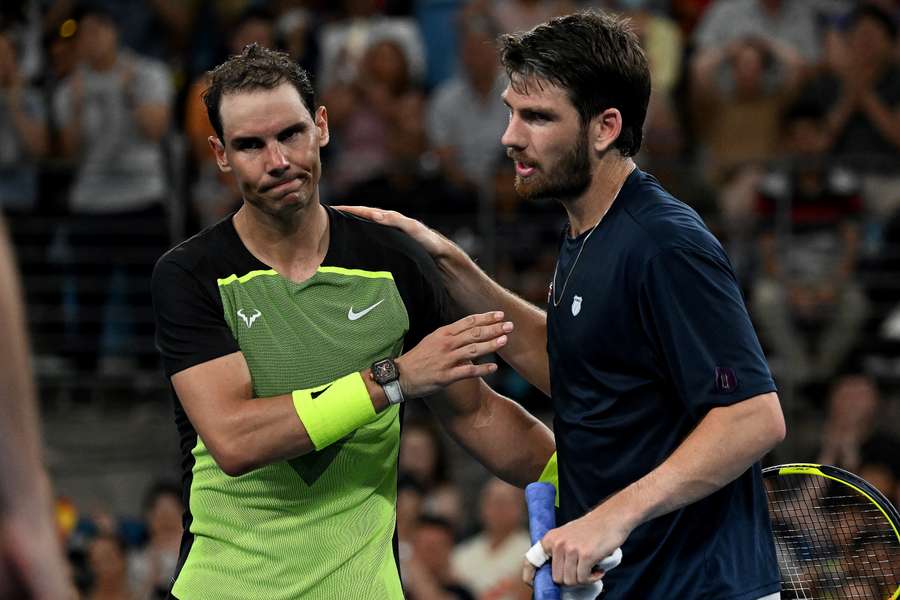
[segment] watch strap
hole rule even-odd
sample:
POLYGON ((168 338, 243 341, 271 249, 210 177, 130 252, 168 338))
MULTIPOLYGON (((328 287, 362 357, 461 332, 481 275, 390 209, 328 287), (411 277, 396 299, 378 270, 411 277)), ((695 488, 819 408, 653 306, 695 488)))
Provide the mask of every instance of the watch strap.
POLYGON ((395 380, 382 385, 382 387, 388 400, 391 405, 396 405, 401 403, 405 400, 402 391, 399 380, 395 380))

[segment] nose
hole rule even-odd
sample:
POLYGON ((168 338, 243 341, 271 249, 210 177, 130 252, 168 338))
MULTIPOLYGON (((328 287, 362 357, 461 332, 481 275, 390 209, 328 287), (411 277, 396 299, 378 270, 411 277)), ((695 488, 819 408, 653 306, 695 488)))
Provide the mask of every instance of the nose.
POLYGON ((526 145, 520 128, 518 119, 513 114, 509 120, 506 128, 501 138, 501 144, 508 148, 513 148, 519 150, 523 149, 526 145))
POLYGON ((283 173, 289 166, 289 164, 281 144, 276 142, 267 146, 266 165, 267 173, 273 176, 277 176, 283 173))

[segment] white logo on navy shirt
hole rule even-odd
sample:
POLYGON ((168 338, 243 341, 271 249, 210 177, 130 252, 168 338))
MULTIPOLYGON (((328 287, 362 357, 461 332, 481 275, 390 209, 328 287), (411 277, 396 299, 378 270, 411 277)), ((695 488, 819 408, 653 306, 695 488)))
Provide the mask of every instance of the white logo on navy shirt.
POLYGON ((571 311, 573 316, 577 316, 580 312, 583 298, 581 296, 575 295, 573 299, 573 302, 571 307, 571 311))

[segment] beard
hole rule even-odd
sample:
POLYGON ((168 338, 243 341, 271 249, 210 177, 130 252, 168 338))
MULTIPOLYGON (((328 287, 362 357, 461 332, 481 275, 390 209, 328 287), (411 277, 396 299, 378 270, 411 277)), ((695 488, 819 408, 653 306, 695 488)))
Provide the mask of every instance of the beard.
POLYGON ((515 189, 522 198, 528 200, 554 200, 565 201, 576 198, 582 194, 590 185, 592 177, 586 132, 581 131, 573 145, 551 169, 545 173, 538 170, 525 179, 517 174, 515 178, 515 189))

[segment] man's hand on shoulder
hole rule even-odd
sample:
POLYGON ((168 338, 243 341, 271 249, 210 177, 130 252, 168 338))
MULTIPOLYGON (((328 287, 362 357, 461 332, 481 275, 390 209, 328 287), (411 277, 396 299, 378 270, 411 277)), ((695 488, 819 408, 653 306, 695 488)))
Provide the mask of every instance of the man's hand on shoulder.
POLYGON ((417 220, 408 217, 398 212, 363 206, 335 206, 334 208, 369 220, 401 230, 423 246, 436 262, 448 257, 455 251, 459 251, 458 247, 449 239, 417 220))

